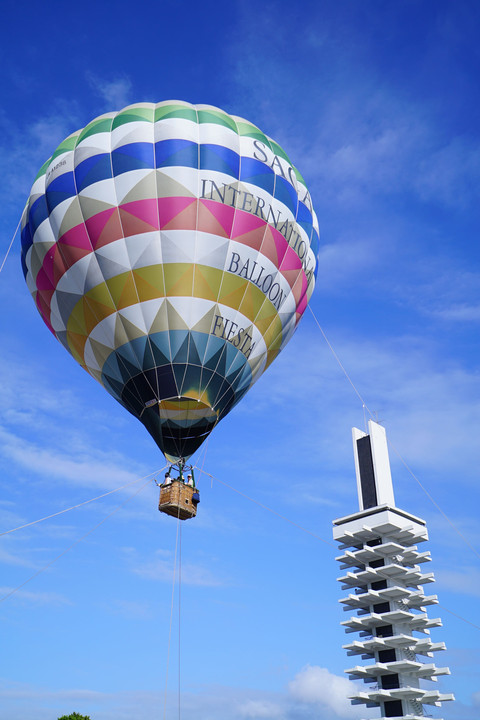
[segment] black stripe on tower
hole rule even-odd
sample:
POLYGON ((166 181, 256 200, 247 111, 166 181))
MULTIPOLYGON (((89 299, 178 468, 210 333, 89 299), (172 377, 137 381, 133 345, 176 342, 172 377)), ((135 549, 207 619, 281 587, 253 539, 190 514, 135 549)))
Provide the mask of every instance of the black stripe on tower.
POLYGON ((357 448, 363 506, 364 510, 378 505, 373 462, 371 447, 370 436, 367 435, 357 440, 357 448))

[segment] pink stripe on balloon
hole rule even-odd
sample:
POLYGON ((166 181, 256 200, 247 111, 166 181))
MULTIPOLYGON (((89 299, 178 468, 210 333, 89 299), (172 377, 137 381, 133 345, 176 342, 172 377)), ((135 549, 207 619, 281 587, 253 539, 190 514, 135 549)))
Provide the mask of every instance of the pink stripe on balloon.
MULTIPOLYGON (((162 228, 181 212, 191 205, 191 204, 196 202, 196 198, 188 197, 167 197, 157 199, 158 206, 158 210, 160 221, 160 228, 162 228)), ((195 229, 193 228, 184 228, 187 229, 195 229)))
POLYGON ((297 306, 296 312, 300 314, 300 316, 303 315, 308 303, 307 296, 308 295, 304 294, 301 299, 298 305, 297 306))
POLYGON ((290 247, 288 247, 285 254, 281 264, 281 270, 293 270, 302 268, 302 263, 296 252, 290 247))
POLYGON ((35 280, 36 284, 38 290, 53 290, 54 286, 51 279, 50 279, 42 266, 38 272, 35 280))
POLYGON ((302 272, 301 279, 301 293, 302 297, 307 291, 308 287, 308 282, 306 276, 304 272, 302 272))
POLYGON ((234 221, 231 238, 234 239, 240 235, 242 235, 265 226, 267 223, 260 218, 247 212, 237 210, 234 221))
POLYGON ((283 259, 287 251, 289 246, 287 241, 285 237, 276 229, 272 228, 272 233, 275 243, 277 251, 278 261, 279 265, 281 265, 283 259))
MULTIPOLYGON (((51 249, 48 250, 44 258, 42 268, 43 271, 48 278, 52 286, 56 284, 54 276, 54 262, 56 250, 55 244, 51 249)), ((36 281, 39 276, 37 273, 36 281)), ((39 287, 38 282, 37 283, 37 287, 39 287)), ((38 289, 44 289, 43 287, 38 289)))
POLYGON ((109 208, 94 215, 87 220, 85 222, 91 242, 94 247, 111 216, 118 211, 115 206, 114 208, 109 208))
POLYGON ((131 202, 118 206, 123 210, 129 213, 152 226, 152 227, 159 230, 158 206, 158 202, 156 198, 152 199, 144 199, 131 202))
POLYGON ((50 309, 45 303, 38 291, 35 298, 35 302, 43 320, 51 332, 55 335, 54 330, 50 322, 50 309))
POLYGON ((200 202, 209 210, 229 236, 231 232, 235 213, 235 209, 228 205, 206 199, 201 199, 200 202))
POLYGON ((91 251, 92 247, 90 239, 84 224, 82 223, 67 231, 59 238, 58 243, 61 244, 80 248, 91 251))

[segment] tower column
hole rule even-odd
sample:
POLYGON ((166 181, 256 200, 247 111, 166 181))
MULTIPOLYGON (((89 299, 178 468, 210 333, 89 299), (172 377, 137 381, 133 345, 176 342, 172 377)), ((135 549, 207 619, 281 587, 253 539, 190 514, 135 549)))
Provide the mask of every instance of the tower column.
POLYGON ((418 550, 418 545, 429 540, 425 521, 395 506, 385 429, 370 420, 368 435, 357 429, 353 429, 353 437, 359 508, 357 513, 334 520, 333 535, 342 553, 336 558, 345 573, 338 579, 347 595, 340 600, 345 611, 355 613, 342 623, 347 634, 358 633, 358 638, 344 645, 348 656, 359 656, 367 663, 353 666, 344 671, 353 679, 362 679, 369 687, 350 698, 353 703, 380 708, 381 718, 394 718, 406 720, 420 720, 425 717, 424 705, 440 706, 442 702, 454 699, 453 695, 424 687, 424 681, 435 682, 440 675, 449 674, 449 668, 436 666, 430 659, 438 651, 445 649, 444 643, 430 641, 430 629, 442 625, 440 618, 429 618, 425 607, 438 603, 437 596, 425 594, 423 586, 434 581, 433 573, 424 571, 423 565, 431 561, 430 552, 418 550))

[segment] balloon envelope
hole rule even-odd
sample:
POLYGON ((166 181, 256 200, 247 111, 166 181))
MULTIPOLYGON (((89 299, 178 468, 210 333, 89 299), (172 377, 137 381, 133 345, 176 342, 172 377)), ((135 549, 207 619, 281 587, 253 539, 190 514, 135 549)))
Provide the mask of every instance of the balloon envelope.
POLYGON ((34 183, 22 220, 22 263, 26 281, 45 323, 71 354, 119 402, 143 423, 169 460, 187 459, 254 383, 290 339, 314 289, 319 244, 317 221, 305 183, 280 146, 249 122, 212 107, 172 101, 155 104, 143 103, 101 116, 65 140, 42 167, 34 183))

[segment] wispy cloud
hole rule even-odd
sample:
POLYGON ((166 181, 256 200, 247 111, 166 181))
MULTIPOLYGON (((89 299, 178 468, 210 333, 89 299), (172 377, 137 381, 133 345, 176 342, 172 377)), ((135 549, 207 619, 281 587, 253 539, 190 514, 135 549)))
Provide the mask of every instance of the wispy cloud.
POLYGON ((370 275, 379 267, 383 265, 393 253, 392 245, 382 242, 382 238, 375 238, 365 234, 353 237, 353 232, 349 232, 334 242, 326 242, 321 245, 318 262, 317 293, 332 295, 344 295, 346 290, 353 282, 358 283, 360 278, 365 274, 370 275))
POLYGON ((36 566, 32 561, 26 558, 23 554, 19 554, 19 552, 12 552, 4 548, 0 548, 0 564, 15 566, 26 567, 32 568, 36 566))
POLYGON ((121 409, 116 417, 110 418, 100 409, 92 408, 89 401, 68 387, 68 380, 56 382, 54 377, 44 372, 42 362, 28 363, 16 360, 7 352, 0 361, 0 383, 2 387, 2 404, 0 428, 0 435, 4 457, 9 459, 18 469, 28 469, 29 473, 34 469, 35 479, 48 478, 54 481, 65 480, 87 487, 113 487, 122 485, 142 476, 140 471, 136 472, 134 464, 120 453, 98 445, 90 428, 110 427, 110 431, 121 429, 124 420, 121 409), (68 443, 66 434, 68 427, 68 443), (35 427, 35 433, 30 432, 35 427))
POLYGON ((9 190, 4 192, 5 202, 4 210, 10 208, 17 211, 19 216, 28 197, 28 193, 38 170, 62 141, 79 127, 79 115, 78 104, 74 101, 68 103, 59 99, 51 108, 48 114, 34 119, 28 118, 24 125, 15 124, 5 112, 0 113, 0 161, 2 168, 2 178, 1 183, 9 190))
MULTIPOLYGON (((469 371, 448 360, 444 362, 435 355, 435 346, 430 341, 413 337, 372 339, 345 337, 338 331, 329 337, 342 363, 371 410, 378 410, 387 428, 389 437, 408 462, 443 470, 454 469, 458 477, 458 458, 462 456, 462 467, 466 473, 461 481, 467 481, 475 475, 472 471, 480 462, 478 445, 471 442, 480 432, 480 380, 475 370, 469 371), (449 433, 439 433, 438 419, 448 416, 449 433)), ((296 341, 309 351, 300 353, 289 345, 235 412, 246 414, 276 412, 280 428, 284 418, 286 436, 295 447, 298 455, 325 459, 325 454, 338 465, 339 440, 346 425, 362 423, 362 405, 318 331, 311 326, 300 329, 303 338, 296 341), (292 408, 295 414, 295 425, 291 421, 292 408), (312 401, 318 412, 311 413, 312 401)))
POLYGON ((109 80, 100 77, 91 72, 87 74, 87 81, 99 97, 105 101, 105 105, 108 111, 120 110, 131 102, 132 81, 126 76, 119 77, 109 80))
POLYGON ((480 597, 480 568, 472 566, 457 567, 454 569, 441 569, 436 571, 435 575, 439 588, 447 589, 461 595, 465 594, 480 597))
POLYGON ((112 613, 128 619, 141 620, 149 621, 155 617, 155 611, 148 602, 144 602, 130 601, 126 600, 116 599, 108 605, 108 610, 112 613))
MULTIPOLYGON (((131 571, 133 573, 145 579, 171 583, 173 576, 173 567, 174 565, 173 556, 170 552, 162 550, 157 550, 153 559, 145 560, 140 559, 134 549, 124 549, 124 553, 131 571)), ((182 564, 182 582, 187 585, 210 587, 217 587, 225 584, 225 581, 215 576, 209 568, 198 563, 187 562, 182 564)))
POLYGON ((464 303, 462 304, 455 304, 451 306, 436 310, 432 310, 432 313, 445 320, 466 323, 473 322, 478 323, 480 320, 480 304, 470 305, 464 303))
POLYGON ((20 525, 26 522, 25 517, 14 510, 15 504, 11 501, 0 501, 0 532, 20 525))
POLYGON ((456 208, 467 208, 480 191, 480 144, 478 140, 462 136, 453 137, 448 143, 436 147, 428 156, 422 158, 415 184, 420 196, 429 201, 456 208))
MULTIPOLYGON (((10 601, 22 605, 43 605, 55 607, 58 607, 66 605, 72 605, 72 603, 69 599, 62 595, 54 592, 32 592, 21 590, 17 590, 9 599, 10 601)), ((11 592, 14 588, 5 586, 0 588, 0 598, 11 592)))
POLYGON ((55 480, 66 480, 85 487, 100 487, 105 488, 119 486, 133 481, 140 476, 126 469, 125 464, 119 463, 112 463, 108 453, 92 448, 91 452, 87 453, 57 450, 53 447, 42 447, 0 427, 0 439, 4 454, 20 468, 28 469, 30 473, 34 467, 36 477, 49 478, 55 480))
POLYGON ((280 705, 271 701, 263 699, 264 700, 249 700, 239 707, 239 713, 241 717, 257 720, 264 718, 276 720, 280 720, 285 717, 284 712, 284 708, 280 705))

